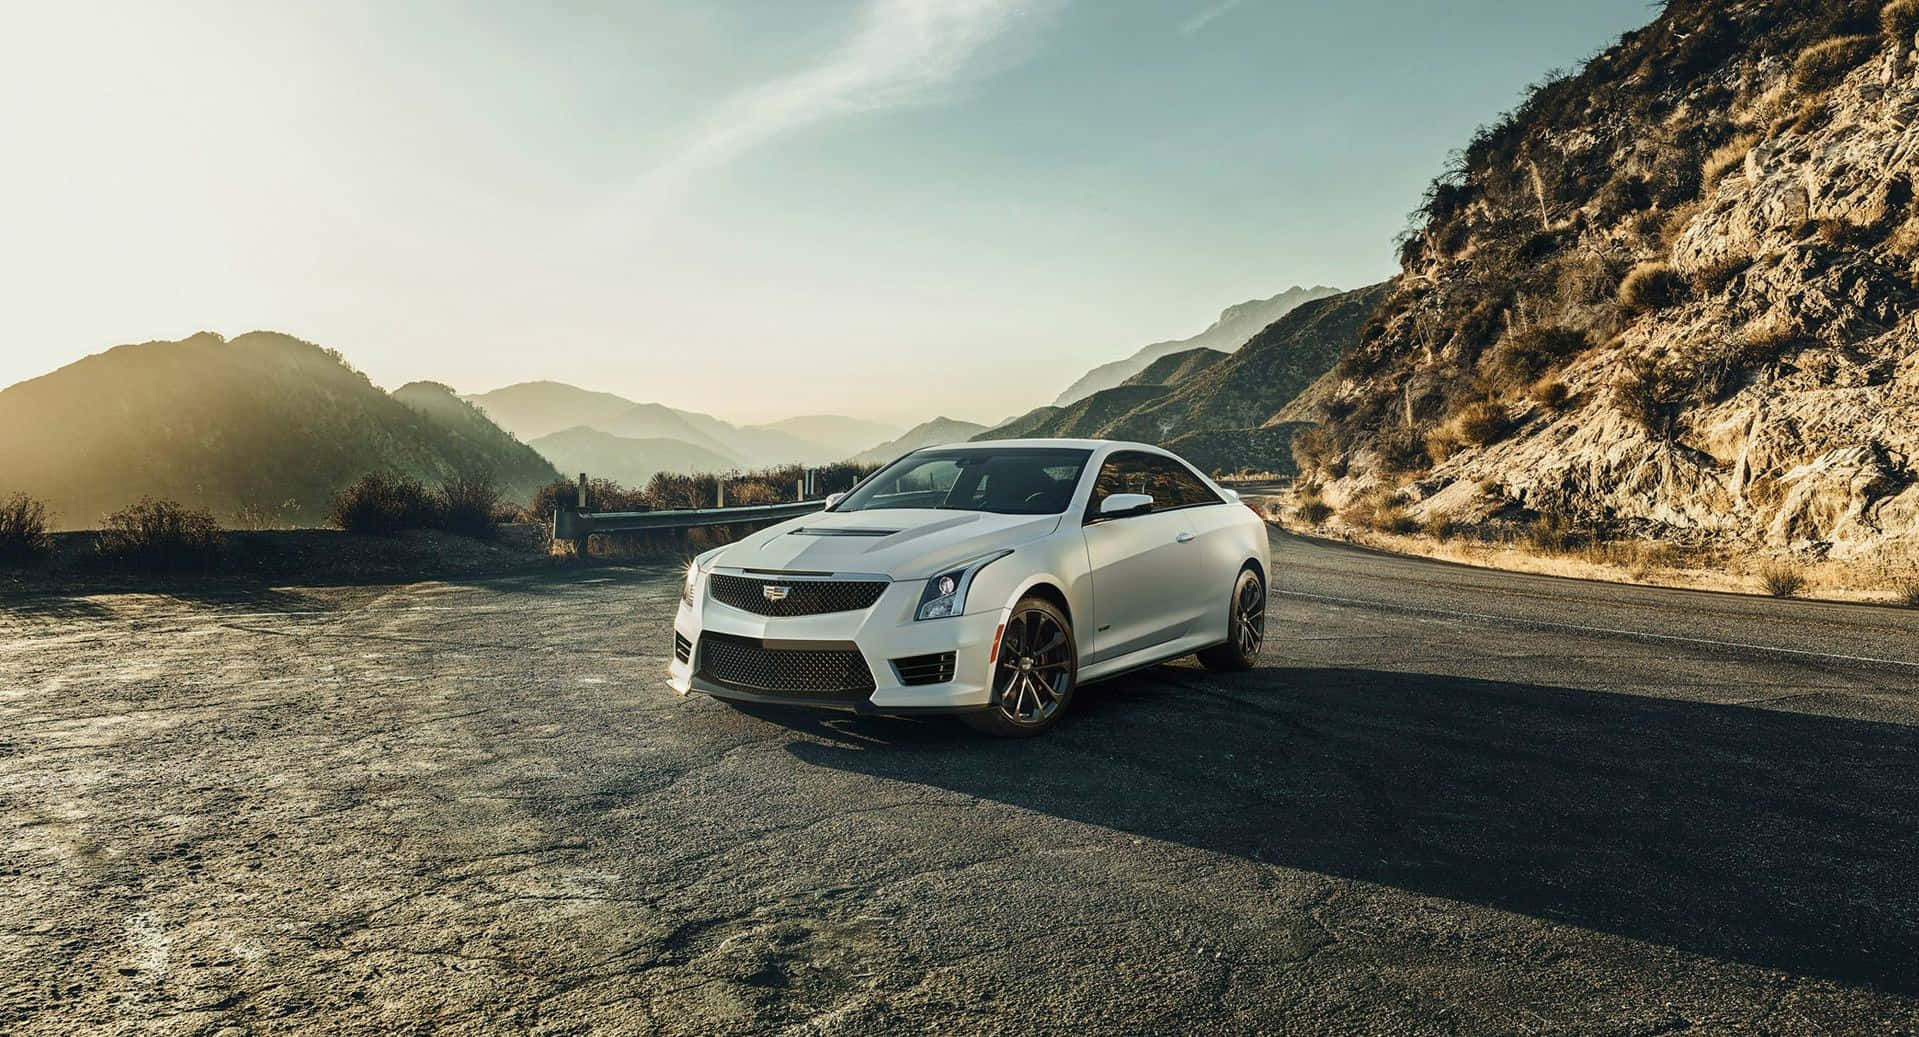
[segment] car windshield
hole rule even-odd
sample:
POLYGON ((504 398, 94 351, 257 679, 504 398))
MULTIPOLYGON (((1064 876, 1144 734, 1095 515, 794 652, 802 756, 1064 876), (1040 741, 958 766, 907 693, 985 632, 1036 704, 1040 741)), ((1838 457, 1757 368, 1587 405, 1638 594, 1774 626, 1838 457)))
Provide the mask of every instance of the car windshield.
POLYGON ((869 477, 837 504, 835 512, 917 508, 1039 515, 1064 513, 1091 451, 1054 448, 979 449, 922 451, 907 455, 869 477))

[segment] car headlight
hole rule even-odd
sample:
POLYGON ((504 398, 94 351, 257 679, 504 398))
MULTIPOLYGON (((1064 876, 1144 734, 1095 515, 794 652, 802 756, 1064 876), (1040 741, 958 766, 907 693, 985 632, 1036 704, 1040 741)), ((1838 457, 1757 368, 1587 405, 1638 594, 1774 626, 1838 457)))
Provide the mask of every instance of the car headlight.
POLYGON ((962 614, 965 609, 967 593, 977 573, 986 566, 1012 553, 1012 550, 1002 550, 972 560, 934 575, 927 582, 915 614, 916 621, 951 617, 962 614))
POLYGON ((682 596, 683 603, 689 606, 694 604, 698 593, 702 575, 718 554, 720 549, 714 549, 695 557, 689 564, 683 581, 682 596))

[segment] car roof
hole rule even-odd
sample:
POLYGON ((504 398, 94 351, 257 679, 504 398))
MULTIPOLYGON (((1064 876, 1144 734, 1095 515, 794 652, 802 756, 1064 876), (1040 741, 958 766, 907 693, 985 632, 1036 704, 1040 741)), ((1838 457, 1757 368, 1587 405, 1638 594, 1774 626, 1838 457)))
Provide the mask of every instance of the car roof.
POLYGON ((1106 448, 1146 450, 1157 453, 1168 453, 1163 448, 1143 443, 1094 439, 1032 438, 959 442, 923 447, 913 452, 924 450, 1022 448, 1087 449, 1095 450, 1106 448))

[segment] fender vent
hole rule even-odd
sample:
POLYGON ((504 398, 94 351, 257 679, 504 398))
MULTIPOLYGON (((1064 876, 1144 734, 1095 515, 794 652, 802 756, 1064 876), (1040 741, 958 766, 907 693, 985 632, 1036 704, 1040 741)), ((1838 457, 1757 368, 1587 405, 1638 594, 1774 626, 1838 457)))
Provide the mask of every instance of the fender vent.
POLYGON ((895 659, 891 661, 902 685, 911 686, 932 685, 951 681, 955 675, 956 655, 953 651, 940 653, 895 659))

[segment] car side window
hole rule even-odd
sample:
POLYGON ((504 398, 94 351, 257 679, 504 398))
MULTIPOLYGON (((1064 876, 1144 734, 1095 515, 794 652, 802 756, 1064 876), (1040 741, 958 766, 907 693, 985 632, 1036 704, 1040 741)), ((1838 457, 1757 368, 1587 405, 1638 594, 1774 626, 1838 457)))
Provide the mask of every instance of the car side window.
POLYGON ((1154 495, 1157 508, 1189 507, 1223 502, 1222 498, 1213 491, 1188 468, 1172 458, 1154 455, 1142 455, 1151 474, 1151 484, 1154 488, 1147 491, 1154 495))
POLYGON ((1089 505, 1089 515, 1098 515, 1100 507, 1107 497, 1116 494, 1151 493, 1152 474, 1146 463, 1147 455, 1135 452, 1120 452, 1112 455, 1104 462, 1094 484, 1089 505))

